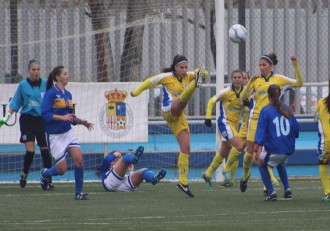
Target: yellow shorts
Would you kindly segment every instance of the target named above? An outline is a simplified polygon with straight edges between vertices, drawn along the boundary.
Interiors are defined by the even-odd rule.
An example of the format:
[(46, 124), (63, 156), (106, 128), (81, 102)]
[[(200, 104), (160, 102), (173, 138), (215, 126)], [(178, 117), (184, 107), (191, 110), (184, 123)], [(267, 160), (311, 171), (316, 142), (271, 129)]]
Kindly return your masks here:
[(327, 163), (330, 159), (330, 153), (327, 153), (324, 158), (323, 161), (325, 163)]
[(185, 114), (183, 111), (180, 115), (181, 116), (173, 116), (171, 115), (171, 111), (167, 111), (169, 112), (164, 112), (162, 113), (164, 118), (167, 122), (168, 125), (172, 131), (176, 138), (177, 138), (179, 134), (182, 130), (187, 130), (189, 134), (190, 132), (190, 131)]
[(330, 159), (330, 152), (323, 152), (322, 154), (318, 154), (318, 157), (319, 161), (320, 161), (326, 164)]
[(249, 120), (249, 127), (247, 136), (247, 140), (250, 141), (254, 142), (255, 138), (256, 131), (257, 127), (258, 120), (256, 119), (253, 119)]

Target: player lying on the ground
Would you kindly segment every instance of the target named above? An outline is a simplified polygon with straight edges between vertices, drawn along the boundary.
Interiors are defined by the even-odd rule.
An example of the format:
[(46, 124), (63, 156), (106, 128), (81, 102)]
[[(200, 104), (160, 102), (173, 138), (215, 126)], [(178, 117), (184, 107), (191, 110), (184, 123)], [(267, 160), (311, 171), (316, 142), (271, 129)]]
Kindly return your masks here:
[(154, 172), (147, 168), (143, 168), (136, 171), (133, 171), (128, 174), (125, 173), (133, 166), (137, 163), (144, 150), (144, 146), (139, 146), (135, 153), (136, 154), (129, 153), (123, 154), (118, 151), (114, 151), (109, 154), (105, 157), (103, 161), (101, 170), (103, 187), (108, 191), (127, 192), (133, 191), (137, 191), (138, 188), (143, 181), (143, 180), (154, 185), (158, 183), (162, 179), (166, 176), (166, 172), (163, 168), (156, 176)]

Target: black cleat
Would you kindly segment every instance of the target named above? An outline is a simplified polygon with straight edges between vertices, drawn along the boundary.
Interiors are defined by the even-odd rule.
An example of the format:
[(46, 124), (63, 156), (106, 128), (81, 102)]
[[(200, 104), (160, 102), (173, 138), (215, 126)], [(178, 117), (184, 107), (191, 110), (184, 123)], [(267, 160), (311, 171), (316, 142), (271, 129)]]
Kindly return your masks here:
[(27, 180), (27, 173), (26, 175), (23, 171), (20, 176), (20, 187), (23, 188), (26, 186)]
[(277, 195), (275, 191), (273, 191), (269, 196), (268, 194), (265, 198), (265, 201), (276, 201), (277, 199)]
[(88, 196), (87, 195), (89, 194), (81, 193), (83, 192), (80, 193), (75, 195), (75, 200), (89, 200)]
[(47, 188), (48, 192), (49, 191), (55, 190), (55, 185), (53, 183), (49, 182)]
[(287, 200), (291, 200), (292, 198), (292, 192), (290, 188), (286, 189), (284, 192), (284, 196), (283, 197)]
[(190, 197), (194, 197), (194, 196), (191, 192), (188, 185), (184, 185), (179, 182), (177, 185), (177, 188), (182, 191)]
[(250, 174), (246, 180), (243, 180), (243, 178), (241, 178), (240, 183), (240, 188), (241, 192), (245, 192), (247, 188), (248, 181), (251, 175), (251, 172)]

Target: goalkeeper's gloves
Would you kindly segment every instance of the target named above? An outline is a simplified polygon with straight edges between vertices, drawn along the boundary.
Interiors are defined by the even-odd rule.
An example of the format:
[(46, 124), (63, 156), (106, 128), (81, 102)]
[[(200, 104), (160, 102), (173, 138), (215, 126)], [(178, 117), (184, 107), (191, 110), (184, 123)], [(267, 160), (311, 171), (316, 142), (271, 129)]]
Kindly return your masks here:
[(207, 127), (211, 127), (212, 126), (212, 122), (211, 119), (205, 119), (204, 123)]
[(4, 117), (0, 119), (0, 128), (1, 128), (3, 124), (7, 123), (7, 122), (9, 119), (11, 115), (10, 113), (7, 113), (5, 117), (4, 115)]

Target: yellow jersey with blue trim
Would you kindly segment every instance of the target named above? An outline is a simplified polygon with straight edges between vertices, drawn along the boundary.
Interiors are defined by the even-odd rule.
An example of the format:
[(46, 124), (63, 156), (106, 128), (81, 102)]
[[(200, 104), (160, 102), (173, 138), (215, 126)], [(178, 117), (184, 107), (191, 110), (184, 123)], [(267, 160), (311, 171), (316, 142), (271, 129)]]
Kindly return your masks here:
[(233, 85), (228, 87), (221, 90), (209, 100), (207, 109), (206, 113), (206, 117), (207, 119), (211, 119), (212, 115), (212, 111), (214, 106), (217, 102), (220, 102), (220, 118), (225, 119), (226, 123), (236, 124), (238, 125), (240, 119), (243, 111), (243, 107), (241, 95), (240, 95), (244, 88), (243, 86), (239, 89), (234, 89)]
[(315, 114), (316, 121), (318, 122), (318, 133), (319, 137), (318, 148), (318, 154), (320, 155), (328, 153), (330, 153), (330, 109), (328, 108), (327, 107), (326, 102), (326, 98), (321, 98), (318, 102)]
[(195, 79), (195, 72), (191, 71), (190, 71), (181, 79), (176, 76), (174, 72), (161, 73), (157, 75), (151, 77), (147, 79), (133, 91), (133, 95), (135, 96), (139, 95), (142, 91), (152, 88), (153, 88), (159, 85), (162, 85), (163, 92), (162, 107), (162, 111), (165, 112), (169, 111), (171, 109), (171, 105), (174, 98), (179, 97), (180, 95), (183, 91), (188, 86), (191, 81)]
[(268, 89), (270, 85), (274, 84), (278, 85), (281, 89), (281, 96), (283, 95), (285, 91), (293, 88), (294, 87), (302, 87), (297, 82), (297, 80), (289, 78), (283, 75), (275, 74), (271, 72), (269, 76), (266, 77), (262, 76), (258, 78), (253, 82), (252, 83), (247, 91), (249, 91), (249, 94), (254, 103), (250, 113), (251, 119), (258, 119), (261, 109), (269, 103), (267, 92)]

